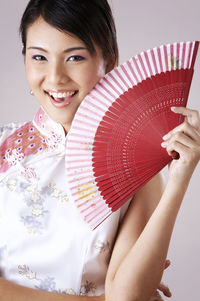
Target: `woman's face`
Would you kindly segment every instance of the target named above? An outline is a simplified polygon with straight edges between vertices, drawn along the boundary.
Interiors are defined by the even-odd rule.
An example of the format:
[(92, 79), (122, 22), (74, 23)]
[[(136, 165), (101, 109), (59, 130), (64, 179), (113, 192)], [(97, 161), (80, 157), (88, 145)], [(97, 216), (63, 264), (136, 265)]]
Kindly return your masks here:
[(44, 109), (53, 120), (62, 124), (66, 132), (69, 130), (72, 120), (77, 109), (83, 99), (105, 73), (105, 62), (102, 56), (100, 49), (96, 46), (96, 55), (91, 55), (83, 42), (74, 36), (60, 31), (47, 23), (41, 18), (40, 18), (30, 26), (27, 31), (27, 41), (25, 61), (27, 78), (31, 89), (37, 99)]

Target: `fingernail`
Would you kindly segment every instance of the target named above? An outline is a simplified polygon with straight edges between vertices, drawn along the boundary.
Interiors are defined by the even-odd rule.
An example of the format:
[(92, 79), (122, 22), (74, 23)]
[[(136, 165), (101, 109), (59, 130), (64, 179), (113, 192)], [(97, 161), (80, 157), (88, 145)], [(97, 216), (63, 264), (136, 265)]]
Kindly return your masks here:
[(162, 142), (161, 145), (164, 149), (167, 145), (167, 143), (166, 142)]
[(175, 112), (176, 111), (176, 107), (171, 107), (171, 110)]
[(171, 135), (169, 134), (167, 134), (161, 138), (164, 140), (165, 140), (169, 139)]

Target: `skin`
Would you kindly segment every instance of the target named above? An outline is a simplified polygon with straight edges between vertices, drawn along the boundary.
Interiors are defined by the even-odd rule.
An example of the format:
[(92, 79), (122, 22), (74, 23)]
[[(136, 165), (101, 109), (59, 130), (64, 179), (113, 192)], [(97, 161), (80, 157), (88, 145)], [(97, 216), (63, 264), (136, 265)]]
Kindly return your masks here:
[[(73, 296), (39, 291), (17, 285), (0, 278), (0, 301), (21, 301), (25, 300), (36, 301), (67, 300), (72, 301), (87, 300), (126, 301), (150, 301), (162, 300), (157, 291), (157, 287), (167, 296), (171, 295), (169, 289), (160, 283), (164, 269), (170, 264), (166, 260), (169, 244), (175, 221), (183, 198), (193, 172), (200, 159), (200, 119), (197, 111), (184, 108), (175, 108), (173, 112), (182, 114), (187, 117), (184, 123), (172, 131), (165, 137), (162, 145), (170, 155), (175, 149), (179, 154), (181, 158), (172, 162), (169, 168), (169, 177), (166, 187), (163, 188), (161, 176), (157, 175), (136, 193), (127, 212), (119, 231), (113, 251), (106, 279), (106, 289), (105, 296), (89, 297)], [(82, 41), (71, 35), (59, 31), (39, 18), (34, 24), (29, 27), (27, 34), (27, 46), (25, 60), (27, 78), (30, 86), (38, 101), (53, 120), (62, 124), (64, 131), (68, 132), (75, 113), (82, 100), (105, 73), (109, 71), (107, 64), (103, 59), (100, 49), (95, 46), (96, 55), (92, 56), (88, 51)], [(63, 91), (76, 91), (72, 103), (59, 108), (52, 104), (50, 97), (45, 93), (50, 90)]]
[[(62, 32), (51, 26), (41, 18), (40, 18), (28, 28), (27, 37), (27, 44), (25, 60), (26, 72), (28, 83), (36, 98), (51, 118), (62, 125), (65, 131), (68, 132), (75, 113), (78, 107), (83, 99), (106, 72), (106, 63), (103, 58), (100, 49), (96, 47), (96, 55), (91, 55), (83, 42), (73, 35)], [(76, 92), (76, 94), (70, 99), (71, 103), (61, 108), (53, 105), (47, 92), (48, 91)]]
[[(113, 300), (133, 301), (137, 300), (144, 301), (148, 301), (152, 291), (154, 292), (163, 273), (163, 268), (167, 254), (173, 228), (186, 190), (189, 184), (192, 174), (200, 159), (200, 117), (197, 111), (179, 107), (171, 109), (176, 113), (186, 116), (185, 122), (170, 132), (164, 138), (164, 143), (163, 145), (170, 156), (174, 150), (178, 152), (180, 156), (178, 160), (173, 160), (169, 167), (169, 174), (168, 181), (160, 200), (149, 220), (146, 224), (139, 237), (136, 241), (132, 237), (135, 223), (132, 216), (137, 209), (138, 202), (145, 202), (146, 198), (150, 199), (148, 193), (152, 193), (147, 187), (156, 188), (151, 184), (154, 182), (149, 183), (136, 194), (135, 201), (135, 211), (132, 203), (128, 213), (132, 218), (126, 218), (118, 236), (112, 255), (107, 275), (106, 286), (106, 296), (108, 301)], [(124, 246), (125, 238), (129, 238), (129, 243)]]

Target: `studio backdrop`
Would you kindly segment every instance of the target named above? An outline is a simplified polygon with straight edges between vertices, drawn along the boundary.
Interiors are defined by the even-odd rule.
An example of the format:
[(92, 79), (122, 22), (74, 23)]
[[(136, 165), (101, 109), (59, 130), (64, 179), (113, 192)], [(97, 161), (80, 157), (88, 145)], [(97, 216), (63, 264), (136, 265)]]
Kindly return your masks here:
[[(114, 13), (117, 28), (120, 53), (120, 63), (124, 62), (130, 57), (150, 48), (164, 44), (179, 41), (200, 40), (200, 0), (169, 0), (165, 1), (155, 0), (148, 1), (142, 0), (109, 0)], [(30, 95), (29, 87), (26, 81), (24, 67), (24, 59), (21, 53), (22, 47), (19, 36), (19, 26), (20, 18), (28, 1), (26, 0), (20, 0), (16, 1), (10, 0), (5, 1), (0, 0), (0, 87), (1, 91), (0, 110), (0, 125), (6, 124), (10, 122), (19, 122), (31, 120), (39, 106), (34, 97)], [(171, 266), (164, 274), (163, 281), (168, 284), (173, 294), (172, 300), (177, 301), (200, 300), (200, 293), (199, 289), (200, 281), (200, 195), (200, 164), (194, 174), (177, 219), (169, 251), (168, 258), (172, 261)], [(195, 71), (188, 102), (188, 107), (200, 110), (200, 56), (198, 55), (196, 62)], [(164, 173), (167, 177), (167, 168)]]

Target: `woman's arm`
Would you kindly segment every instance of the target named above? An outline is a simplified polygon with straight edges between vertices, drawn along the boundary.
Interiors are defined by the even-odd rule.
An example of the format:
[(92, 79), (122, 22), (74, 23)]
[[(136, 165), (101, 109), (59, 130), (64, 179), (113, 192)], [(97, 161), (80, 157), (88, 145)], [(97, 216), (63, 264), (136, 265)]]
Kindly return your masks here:
[[(162, 277), (165, 262), (172, 232), (177, 215), (183, 198), (193, 172), (200, 159), (200, 135), (199, 137), (200, 121), (199, 116), (197, 112), (184, 108), (178, 108), (174, 111), (189, 117), (192, 125), (186, 121), (181, 125), (175, 129), (166, 137), (166, 141), (164, 146), (171, 155), (174, 149), (180, 156), (179, 160), (174, 160), (170, 166), (169, 177), (168, 182), (159, 203), (141, 234), (134, 244), (132, 238), (134, 232), (135, 222), (140, 223), (140, 220), (137, 221), (137, 213), (135, 217), (135, 210), (140, 210), (139, 202), (145, 202), (148, 198), (148, 190), (143, 189), (138, 192), (119, 233), (112, 256), (106, 280), (106, 301), (137, 301), (148, 301), (157, 287)], [(152, 184), (148, 189), (155, 189)]]

